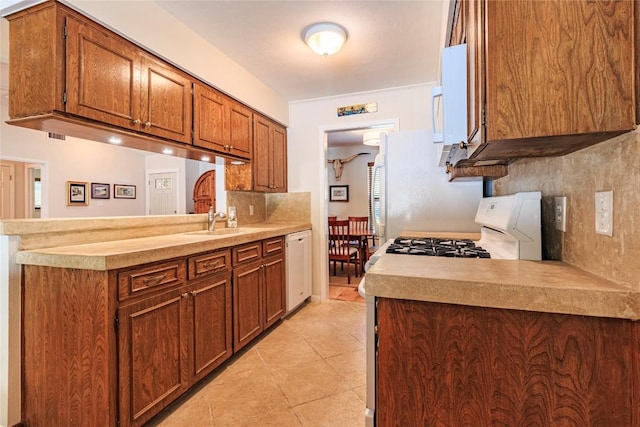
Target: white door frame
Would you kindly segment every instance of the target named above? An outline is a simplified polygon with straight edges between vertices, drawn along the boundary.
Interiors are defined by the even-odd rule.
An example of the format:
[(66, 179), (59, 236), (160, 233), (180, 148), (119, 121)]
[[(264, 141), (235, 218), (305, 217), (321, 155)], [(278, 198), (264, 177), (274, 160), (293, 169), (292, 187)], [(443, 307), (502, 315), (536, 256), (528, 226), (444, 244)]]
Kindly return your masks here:
[(170, 168), (172, 169), (167, 169), (147, 170), (145, 173), (145, 183), (146, 187), (145, 204), (145, 214), (148, 215), (150, 211), (150, 199), (151, 185), (150, 181), (151, 175), (157, 174), (170, 173), (176, 173), (175, 193), (176, 195), (175, 199), (176, 203), (175, 210), (177, 214), (186, 213), (182, 212), (185, 208), (180, 209), (181, 189), (183, 185), (180, 175), (180, 169)]
[(320, 251), (320, 281), (321, 285), (320, 290), (320, 300), (328, 300), (329, 292), (328, 255), (326, 248), (328, 248), (328, 229), (327, 224), (329, 196), (328, 191), (328, 157), (327, 153), (328, 147), (328, 140), (327, 133), (333, 131), (343, 131), (353, 129), (360, 129), (374, 127), (379, 127), (385, 125), (393, 125), (396, 132), (399, 130), (399, 118), (391, 118), (387, 119), (352, 123), (341, 125), (327, 125), (319, 127), (319, 136), (322, 153), (320, 157), (323, 160), (320, 165), (320, 176), (324, 176), (323, 183), (323, 208), (321, 218), (322, 227), (320, 233), (320, 248), (325, 248)]
[(23, 163), (27, 166), (32, 167), (39, 166), (41, 173), (41, 200), (42, 204), (40, 213), (42, 218), (49, 218), (49, 168), (48, 161), (38, 159), (6, 156), (0, 156), (0, 160), (4, 160)]

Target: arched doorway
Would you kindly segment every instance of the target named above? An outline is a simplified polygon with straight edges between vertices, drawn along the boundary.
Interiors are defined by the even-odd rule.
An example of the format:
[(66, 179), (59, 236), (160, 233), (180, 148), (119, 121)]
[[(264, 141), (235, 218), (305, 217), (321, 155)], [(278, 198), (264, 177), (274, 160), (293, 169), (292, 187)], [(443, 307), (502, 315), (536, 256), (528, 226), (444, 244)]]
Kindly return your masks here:
[(215, 185), (215, 170), (211, 170), (202, 174), (197, 180), (194, 186), (193, 196), (194, 206), (194, 214), (207, 213), (212, 205), (215, 212), (216, 208)]

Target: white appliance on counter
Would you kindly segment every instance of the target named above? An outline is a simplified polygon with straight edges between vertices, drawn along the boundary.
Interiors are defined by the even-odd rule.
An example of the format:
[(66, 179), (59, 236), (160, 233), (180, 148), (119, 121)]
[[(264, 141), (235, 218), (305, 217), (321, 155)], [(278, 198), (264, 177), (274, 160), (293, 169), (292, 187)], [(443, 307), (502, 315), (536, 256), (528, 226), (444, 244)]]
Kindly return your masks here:
[[(522, 192), (510, 195), (484, 198), (480, 200), (474, 220), (481, 225), (481, 239), (475, 242), (467, 239), (419, 237), (413, 238), (409, 235), (389, 239), (371, 256), (365, 267), (366, 272), (382, 257), (415, 256), (441, 256), (465, 258), (468, 253), (478, 253), (468, 248), (480, 247), (494, 259), (527, 260), (541, 260), (541, 192)], [(366, 391), (365, 427), (375, 427), (376, 389), (376, 337), (375, 330), (377, 326), (375, 298), (365, 294), (366, 274), (358, 285), (358, 291), (365, 300), (366, 306)], [(441, 250), (431, 250), (437, 247)]]
[(432, 143), (432, 132), (427, 130), (380, 133), (380, 152), (375, 158), (373, 170), (374, 179), (380, 179), (380, 200), (379, 209), (374, 212), (375, 231), (382, 243), (389, 237), (395, 237), (404, 231), (415, 230), (479, 232), (479, 227), (474, 221), (474, 216), (482, 196), (482, 181), (449, 182), (447, 174), (438, 165), (438, 147)]
[[(443, 143), (440, 148), (439, 166), (444, 166), (448, 163), (454, 165), (460, 160), (468, 158), (466, 145), (468, 133), (467, 120), (467, 44), (463, 44), (444, 48), (441, 54), (441, 86), (434, 87), (431, 92), (432, 122), (434, 133), (434, 143)], [(437, 98), (441, 98), (442, 110), (442, 132), (436, 131), (436, 113), (435, 102)]]
[(312, 237), (311, 230), (303, 231), (286, 235), (285, 242), (286, 250), (285, 254), (286, 258), (286, 312), (287, 314), (294, 310), (299, 306), (311, 295), (312, 279), (312, 274), (311, 241)]

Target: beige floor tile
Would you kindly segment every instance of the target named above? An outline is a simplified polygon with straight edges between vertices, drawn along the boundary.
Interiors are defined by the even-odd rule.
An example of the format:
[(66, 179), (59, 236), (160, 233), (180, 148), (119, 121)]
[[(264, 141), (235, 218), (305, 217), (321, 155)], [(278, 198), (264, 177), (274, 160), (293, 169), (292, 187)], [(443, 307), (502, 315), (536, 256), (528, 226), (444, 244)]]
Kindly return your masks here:
[(320, 357), (314, 349), (305, 341), (300, 339), (283, 345), (279, 342), (273, 343), (261, 343), (256, 348), (265, 365), (270, 369), (280, 369), (284, 367), (312, 362), (320, 359)]
[(359, 427), (364, 426), (364, 415), (365, 405), (354, 392), (349, 390), (345, 392), (320, 399), (295, 407), (294, 410), (298, 416), (303, 426), (310, 427)]
[(324, 358), (336, 356), (341, 354), (354, 352), (364, 349), (364, 344), (353, 337), (353, 336), (341, 333), (338, 329), (334, 334), (307, 338), (306, 341), (318, 354)]
[(280, 427), (323, 426), (357, 427), (362, 426), (365, 396), (364, 377), (365, 373), (364, 352), (365, 309), (362, 303), (340, 301), (310, 302), (278, 324), (269, 332), (244, 349), (194, 390), (156, 417), (147, 425), (162, 427), (216, 427), (269, 426)]
[(273, 372), (274, 379), (277, 383), (292, 407), (307, 402), (326, 397), (347, 390), (349, 387), (341, 376), (336, 373), (334, 369), (323, 360), (319, 360), (308, 363), (290, 366)]
[(353, 389), (354, 393), (358, 396), (361, 401), (366, 404), (366, 385), (362, 385), (364, 386), (356, 387)]
[(365, 385), (366, 383), (366, 370), (362, 368), (366, 366), (366, 354), (364, 349), (359, 351), (343, 354), (325, 359), (325, 360), (345, 381), (349, 388)]

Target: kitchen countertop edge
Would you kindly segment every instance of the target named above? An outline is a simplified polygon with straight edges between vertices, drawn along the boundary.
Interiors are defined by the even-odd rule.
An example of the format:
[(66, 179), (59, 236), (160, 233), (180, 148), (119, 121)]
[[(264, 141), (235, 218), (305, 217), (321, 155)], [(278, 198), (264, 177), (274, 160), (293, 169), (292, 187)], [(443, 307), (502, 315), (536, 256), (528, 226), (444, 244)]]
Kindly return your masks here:
[(640, 320), (640, 292), (632, 285), (613, 282), (561, 261), (486, 260), (474, 259), (444, 259), (440, 257), (416, 257), (384, 254), (366, 274), (365, 289), (367, 295), (379, 297), (482, 307), (616, 318)]
[(237, 233), (213, 235), (205, 234), (204, 230), (200, 232), (189, 232), (104, 242), (54, 247), (20, 251), (16, 255), (16, 262), (20, 264), (103, 271), (123, 268), (180, 257), (188, 256), (256, 241), (312, 229), (311, 223), (293, 222), (291, 223), (267, 223), (253, 224), (239, 227)]

